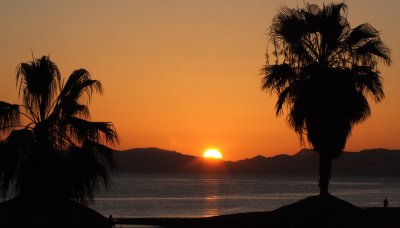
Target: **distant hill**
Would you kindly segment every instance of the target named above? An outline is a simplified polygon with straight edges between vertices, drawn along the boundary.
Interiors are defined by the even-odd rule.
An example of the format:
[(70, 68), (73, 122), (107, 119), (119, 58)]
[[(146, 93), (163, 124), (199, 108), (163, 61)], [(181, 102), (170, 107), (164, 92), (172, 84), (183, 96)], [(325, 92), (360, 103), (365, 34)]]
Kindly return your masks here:
[(117, 151), (114, 153), (117, 161), (119, 164), (119, 170), (125, 172), (187, 172), (191, 173), (208, 172), (226, 172), (225, 161), (219, 160), (212, 160), (212, 161), (190, 155), (186, 155), (173, 151), (164, 150), (156, 148), (139, 148), (123, 151)]
[[(271, 157), (257, 156), (252, 158), (241, 160), (235, 162), (205, 159), (172, 151), (164, 150), (156, 148), (140, 148), (123, 151), (115, 151), (116, 160), (118, 161), (121, 172), (166, 172), (205, 173), (220, 173), (253, 174), (288, 175), (296, 174), (303, 175), (314, 174), (318, 172), (318, 157), (312, 150), (304, 149), (293, 155), (278, 155)], [(357, 152), (344, 152), (341, 157), (333, 161), (332, 173), (335, 175), (356, 175), (369, 176), (373, 175), (380, 176), (400, 176), (400, 150), (374, 149), (370, 149)]]

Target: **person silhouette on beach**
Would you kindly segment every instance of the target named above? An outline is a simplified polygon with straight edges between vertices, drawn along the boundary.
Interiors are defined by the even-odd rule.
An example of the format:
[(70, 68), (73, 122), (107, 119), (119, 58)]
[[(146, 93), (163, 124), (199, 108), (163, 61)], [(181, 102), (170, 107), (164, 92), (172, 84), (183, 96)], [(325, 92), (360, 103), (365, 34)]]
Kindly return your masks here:
[(386, 197), (383, 201), (384, 207), (385, 208), (389, 207), (388, 206), (388, 201)]

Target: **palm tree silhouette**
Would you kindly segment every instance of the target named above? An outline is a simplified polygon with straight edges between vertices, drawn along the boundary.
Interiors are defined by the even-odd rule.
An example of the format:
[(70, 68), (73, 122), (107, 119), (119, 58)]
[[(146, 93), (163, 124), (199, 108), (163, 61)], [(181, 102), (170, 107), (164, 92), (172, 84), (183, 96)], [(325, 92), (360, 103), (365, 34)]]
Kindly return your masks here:
[(85, 205), (89, 201), (93, 200), (93, 192), (101, 185), (109, 186), (109, 172), (115, 169), (112, 149), (107, 146), (118, 142), (117, 134), (111, 122), (89, 122), (90, 114), (88, 107), (93, 92), (102, 93), (102, 86), (99, 81), (91, 79), (89, 72), (84, 69), (75, 70), (64, 83), (56, 64), (50, 60), (47, 55), (29, 62), (20, 64), (17, 69), (16, 81), (22, 101), (21, 105), (7, 103), (0, 100), (0, 133), (10, 135), (0, 141), (0, 189), (4, 198), (9, 190), (14, 190), (15, 194), (37, 199), (62, 200), (71, 200)]
[(276, 106), (276, 115), (282, 114), (285, 105), (288, 110), (287, 121), (300, 137), (302, 143), (304, 135), (319, 155), (320, 166), (319, 171), (320, 177), (319, 181), (320, 195), (327, 195), (331, 170), (331, 161), (340, 155), (342, 151), (354, 125), (363, 121), (372, 114), (367, 99), (368, 94), (377, 102), (381, 101), (384, 97), (381, 78), (377, 66), (379, 61), (390, 65), (390, 51), (383, 43), (376, 29), (367, 23), (351, 28), (347, 19), (347, 7), (344, 3), (336, 4), (331, 3), (322, 7), (307, 3), (304, 8), (291, 9), (285, 6), (275, 16), (269, 31), (270, 43), (273, 47), (272, 54), (276, 63), (270, 64), (267, 50), (267, 63), (263, 71), (262, 89), (278, 95)]

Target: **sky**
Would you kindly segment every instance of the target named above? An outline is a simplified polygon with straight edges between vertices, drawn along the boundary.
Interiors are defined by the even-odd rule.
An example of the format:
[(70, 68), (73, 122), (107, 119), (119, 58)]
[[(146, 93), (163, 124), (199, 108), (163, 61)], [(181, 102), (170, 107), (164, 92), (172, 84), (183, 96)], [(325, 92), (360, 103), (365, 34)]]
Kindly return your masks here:
[[(15, 70), (19, 63), (32, 60), (32, 54), (37, 58), (47, 54), (57, 64), (63, 77), (68, 77), (74, 69), (85, 68), (90, 72), (93, 78), (101, 81), (105, 90), (103, 96), (94, 95), (90, 107), (93, 121), (113, 121), (120, 137), (120, 144), (114, 147), (120, 150), (141, 147), (157, 147), (199, 156), (209, 147), (220, 149), (225, 160), (238, 160), (258, 155), (271, 156), (282, 153), (293, 154), (309, 144), (301, 145), (297, 135), (288, 127), (284, 116), (276, 117), (274, 109), (276, 96), (261, 91), (260, 86), (261, 79), (260, 70), (265, 63), (265, 52), (268, 40), (266, 33), (277, 10), (284, 4), (290, 7), (303, 6), (304, 0), (274, 0), (206, 0), (202, 1), (188, 0), (125, 0), (111, 1), (99, 0), (79, 1), (75, 0), (67, 1), (42, 0), (28, 1), (0, 0), (0, 100), (15, 103), (19, 101), (15, 80)], [(379, 68), (384, 79), (385, 99), (377, 105), (372, 102), (372, 117), (354, 128), (345, 149), (349, 151), (357, 151), (368, 148), (400, 149), (400, 68), (399, 64), (400, 36), (400, 1), (392, 0), (373, 1), (361, 0), (348, 0), (348, 19), (353, 27), (367, 21), (380, 31), (382, 39), (391, 50), (393, 63), (390, 67), (382, 65)], [(333, 1), (309, 1), (316, 4), (329, 3)]]

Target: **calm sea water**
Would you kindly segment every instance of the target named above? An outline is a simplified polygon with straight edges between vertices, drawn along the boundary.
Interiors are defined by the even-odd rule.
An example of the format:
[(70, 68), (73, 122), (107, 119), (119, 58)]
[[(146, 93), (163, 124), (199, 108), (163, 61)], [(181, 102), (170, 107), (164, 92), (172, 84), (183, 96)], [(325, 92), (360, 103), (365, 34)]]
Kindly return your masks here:
[[(98, 194), (92, 207), (106, 216), (121, 217), (201, 217), (235, 213), (272, 210), (291, 203), (308, 196), (318, 194), (317, 176), (271, 176), (249, 175), (199, 175), (177, 174), (131, 174), (123, 173), (113, 178), (113, 186), (109, 191)], [(333, 177), (331, 184), (331, 192), (336, 196), (361, 207), (382, 206), (383, 199), (387, 196), (390, 206), (400, 207), (400, 178), (396, 177)]]

